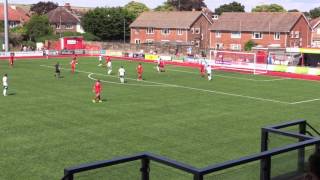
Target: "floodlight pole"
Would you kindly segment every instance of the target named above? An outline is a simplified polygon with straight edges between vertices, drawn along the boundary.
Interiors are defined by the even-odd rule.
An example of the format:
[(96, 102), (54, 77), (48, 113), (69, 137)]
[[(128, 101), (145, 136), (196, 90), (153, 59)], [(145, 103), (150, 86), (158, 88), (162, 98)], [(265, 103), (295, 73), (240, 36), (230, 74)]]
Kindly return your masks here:
[(5, 52), (8, 52), (9, 50), (9, 42), (8, 27), (8, 1), (6, 0), (4, 0), (4, 25), (5, 41)]
[(123, 35), (124, 37), (123, 36), (124, 44), (126, 43), (126, 31), (125, 33), (126, 29), (126, 25), (125, 27), (126, 21), (124, 16), (123, 22), (124, 24), (123, 29), (124, 27), (124, 33)]

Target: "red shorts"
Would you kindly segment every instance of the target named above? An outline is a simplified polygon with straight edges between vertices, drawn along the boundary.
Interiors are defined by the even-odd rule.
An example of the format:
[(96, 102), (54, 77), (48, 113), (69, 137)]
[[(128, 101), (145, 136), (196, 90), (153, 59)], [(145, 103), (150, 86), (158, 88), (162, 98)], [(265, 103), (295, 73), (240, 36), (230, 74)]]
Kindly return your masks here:
[(99, 91), (97, 91), (95, 92), (96, 96), (100, 96), (101, 92)]

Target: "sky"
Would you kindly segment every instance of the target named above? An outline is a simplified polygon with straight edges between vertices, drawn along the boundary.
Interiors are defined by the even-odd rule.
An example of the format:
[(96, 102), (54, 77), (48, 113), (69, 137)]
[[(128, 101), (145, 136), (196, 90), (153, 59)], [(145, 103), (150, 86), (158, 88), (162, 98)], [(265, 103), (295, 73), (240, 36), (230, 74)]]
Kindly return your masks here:
[[(251, 11), (251, 9), (257, 5), (274, 3), (282, 5), (286, 10), (293, 9), (298, 9), (301, 11), (308, 11), (316, 7), (320, 7), (320, 0), (205, 0), (205, 2), (210, 9), (213, 10), (223, 4), (229, 3), (235, 1), (239, 2), (245, 6), (247, 11)], [(50, 1), (58, 3), (62, 5), (67, 2), (73, 6), (92, 7), (97, 7), (97, 6), (101, 7), (108, 6), (108, 7), (115, 6), (122, 6), (126, 4), (132, 0), (50, 0)], [(163, 3), (166, 0), (134, 0), (140, 2), (145, 3), (148, 7), (153, 8)], [(9, 3), (17, 3), (22, 4), (27, 2), (31, 4), (39, 2), (41, 0), (8, 0)], [(43, 0), (41, 1), (47, 1)]]

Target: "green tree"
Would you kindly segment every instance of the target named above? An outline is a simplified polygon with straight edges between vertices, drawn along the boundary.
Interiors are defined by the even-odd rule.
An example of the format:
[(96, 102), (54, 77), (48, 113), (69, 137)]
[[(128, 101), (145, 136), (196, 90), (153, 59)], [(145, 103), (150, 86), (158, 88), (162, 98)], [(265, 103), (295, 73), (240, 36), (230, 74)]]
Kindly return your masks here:
[(0, 21), (0, 32), (4, 32), (4, 21)]
[(46, 2), (39, 1), (41, 2), (36, 3), (38, 4), (33, 4), (30, 9), (30, 11), (31, 11), (39, 15), (43, 15), (48, 13), (48, 12), (57, 8), (59, 4), (51, 2), (50, 1)]
[(286, 12), (286, 11), (283, 7), (283, 6), (276, 4), (271, 4), (269, 5), (261, 5), (257, 6), (251, 10), (253, 11), (251, 12)]
[(167, 3), (172, 6), (176, 8), (175, 9), (183, 11), (190, 11), (194, 9), (196, 10), (200, 10), (204, 7), (207, 7), (204, 1), (205, 0), (167, 0)]
[(157, 6), (154, 10), (157, 11), (175, 11), (176, 10), (174, 6), (173, 6), (167, 2), (165, 2), (161, 5)]
[(245, 6), (240, 3), (234, 1), (234, 2), (227, 4), (222, 5), (219, 7), (215, 9), (215, 14), (221, 15), (224, 12), (245, 12)]
[(244, 46), (245, 51), (251, 51), (253, 47), (257, 45), (254, 41), (250, 40), (245, 43), (245, 48)]
[(47, 36), (51, 34), (52, 34), (53, 31), (52, 28), (49, 23), (48, 17), (45, 15), (33, 15), (25, 26), (26, 26), (26, 34), (30, 40), (35, 41), (36, 41), (43, 36)]
[[(88, 11), (82, 18), (81, 23), (83, 27), (86, 32), (89, 32), (98, 37), (102, 40), (123, 40), (124, 33), (126, 35), (126, 40), (130, 39), (129, 38), (130, 32), (129, 26), (133, 21), (135, 19), (135, 15), (127, 10), (121, 7), (112, 7), (110, 8), (96, 8), (93, 10)], [(126, 31), (124, 32), (124, 25)]]
[(311, 9), (309, 13), (310, 13), (310, 17), (313, 19), (319, 17), (320, 17), (320, 7), (315, 7), (317, 8)]
[(132, 1), (130, 2), (124, 6), (125, 9), (130, 12), (136, 17), (138, 17), (142, 12), (149, 11), (149, 9), (145, 4), (138, 2)]
[(287, 11), (289, 12), (301, 12), (297, 9), (291, 9), (289, 10)]

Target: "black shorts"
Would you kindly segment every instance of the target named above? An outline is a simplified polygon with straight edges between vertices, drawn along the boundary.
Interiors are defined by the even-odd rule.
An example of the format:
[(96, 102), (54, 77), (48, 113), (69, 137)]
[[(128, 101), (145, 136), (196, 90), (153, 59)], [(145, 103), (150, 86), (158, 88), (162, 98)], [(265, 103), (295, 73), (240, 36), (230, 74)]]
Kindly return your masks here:
[(60, 70), (57, 70), (54, 72), (59, 73), (60, 73)]
[(3, 89), (8, 89), (8, 86), (3, 86)]

